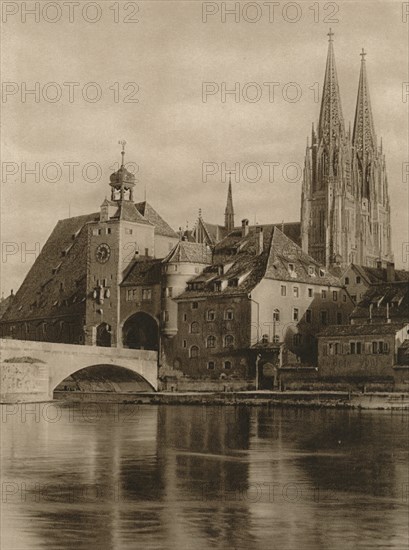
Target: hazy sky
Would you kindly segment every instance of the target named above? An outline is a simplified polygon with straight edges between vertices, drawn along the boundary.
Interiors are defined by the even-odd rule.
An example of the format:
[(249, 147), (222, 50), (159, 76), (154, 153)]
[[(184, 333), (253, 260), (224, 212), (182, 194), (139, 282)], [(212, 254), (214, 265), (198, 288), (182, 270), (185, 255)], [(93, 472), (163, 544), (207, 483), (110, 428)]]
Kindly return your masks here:
[[(136, 198), (143, 201), (145, 185), (148, 200), (174, 228), (194, 224), (199, 207), (207, 221), (223, 223), (226, 189), (219, 172), (202, 182), (202, 164), (207, 161), (233, 168), (235, 164), (257, 163), (263, 168), (258, 182), (247, 181), (256, 177), (255, 169), (243, 170), (238, 181), (232, 180), (237, 224), (244, 217), (263, 223), (300, 220), (301, 179), (293, 182), (283, 179), (283, 168), (289, 163), (303, 164), (306, 140), (319, 113), (316, 91), (322, 87), (330, 26), (335, 33), (335, 51), (345, 123), (353, 122), (362, 47), (367, 51), (367, 67), (377, 138), (383, 137), (392, 207), (393, 241), (396, 264), (408, 267), (402, 260), (402, 244), (408, 241), (408, 184), (403, 181), (401, 164), (408, 161), (408, 103), (402, 101), (402, 83), (408, 81), (408, 22), (403, 22), (401, 2), (298, 2), (296, 7), (281, 2), (269, 8), (265, 3), (240, 3), (239, 22), (230, 14), (223, 23), (223, 6), (233, 8), (233, 2), (168, 1), (82, 2), (79, 8), (67, 2), (59, 15), (53, 3), (37, 17), (21, 13), (21, 3), (3, 2), (2, 46), (2, 181), (1, 192), (2, 290), (7, 295), (11, 288), (17, 289), (35, 257), (23, 251), (43, 244), (59, 219), (98, 210), (108, 190), (109, 175), (120, 158), (119, 138), (127, 140), (127, 160), (139, 164)], [(231, 94), (222, 103), (222, 85), (231, 90), (237, 82), (242, 93), (237, 103)], [(90, 182), (96, 173), (90, 164), (85, 181), (81, 173), (88, 163), (97, 163), (102, 169), (100, 181)], [(202, 87), (212, 81), (220, 91), (202, 100)], [(41, 178), (24, 173), (24, 166), (31, 170), (38, 163)], [(92, 103), (97, 88), (86, 85), (92, 81), (100, 88), (101, 99)], [(24, 95), (24, 89), (34, 89), (36, 81), (40, 96)], [(52, 182), (57, 170), (47, 163), (57, 163), (62, 179)], [(265, 163), (276, 163), (272, 180)], [(203, 10), (218, 12), (203, 21)], [(296, 171), (289, 169), (287, 179), (295, 178)], [(75, 173), (71, 182), (69, 163), (79, 163), (70, 169)], [(302, 94), (298, 101), (290, 101), (297, 92)], [(126, 16), (139, 22), (124, 22)], [(69, 81), (74, 97), (69, 99)], [(251, 102), (258, 90), (259, 101)], [(47, 3), (39, 1), (41, 11)], [(75, 10), (70, 23), (70, 8)]]

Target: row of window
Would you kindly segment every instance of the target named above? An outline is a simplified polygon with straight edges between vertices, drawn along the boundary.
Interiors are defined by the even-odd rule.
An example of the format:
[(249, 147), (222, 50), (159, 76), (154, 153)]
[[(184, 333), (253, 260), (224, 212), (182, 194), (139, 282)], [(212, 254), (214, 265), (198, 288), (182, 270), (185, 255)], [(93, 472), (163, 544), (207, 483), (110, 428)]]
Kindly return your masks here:
[(103, 229), (101, 228), (97, 228), (93, 229), (93, 232), (92, 232), (94, 236), (100, 235), (111, 234), (111, 228), (109, 227), (107, 227)]
[[(234, 335), (226, 335), (223, 339), (223, 347), (230, 348), (234, 346)], [(217, 340), (214, 335), (211, 335), (206, 338), (206, 348), (212, 349), (216, 347)], [(195, 345), (190, 347), (189, 352), (190, 357), (199, 357), (199, 347)], [(187, 349), (187, 341), (183, 339), (183, 347)]]
[[(300, 297), (300, 290), (299, 286), (292, 286), (292, 293), (293, 297), (298, 298)], [(311, 287), (307, 287), (307, 297), (312, 298), (314, 297), (314, 289)], [(321, 289), (321, 299), (326, 300), (329, 292), (327, 289)], [(287, 285), (281, 285), (281, 296), (287, 296)], [(338, 301), (338, 291), (332, 291), (332, 301)], [(344, 301), (346, 301), (346, 295), (343, 296)]]
[[(223, 311), (223, 319), (226, 320), (233, 320), (234, 318), (234, 313), (233, 309), (228, 309)], [(208, 310), (206, 313), (206, 320), (209, 321), (215, 321), (217, 318), (217, 314), (215, 310)], [(187, 321), (187, 314), (185, 313), (183, 317), (184, 321)], [(192, 325), (197, 325), (199, 324), (194, 322)]]
[(126, 293), (126, 300), (129, 301), (139, 301), (139, 296), (141, 296), (142, 301), (151, 301), (152, 299), (152, 289), (148, 288), (142, 289), (141, 293), (140, 295), (140, 291), (139, 287), (134, 289), (128, 289)]
[(335, 355), (350, 354), (354, 355), (369, 354), (382, 354), (389, 353), (389, 346), (388, 342), (380, 341), (375, 341), (366, 343), (359, 341), (353, 341), (343, 345), (339, 342), (331, 342), (323, 346), (323, 355)]
[[(360, 284), (361, 282), (361, 278), (360, 276), (356, 276), (355, 280), (356, 284)], [(350, 279), (349, 277), (345, 277), (345, 285), (349, 285), (350, 283)]]
[[(329, 321), (329, 315), (327, 310), (320, 310), (319, 315), (319, 321), (321, 325), (328, 325)], [(299, 308), (292, 308), (292, 320), (296, 322), (300, 321), (300, 312)], [(313, 313), (311, 309), (307, 309), (305, 312), (305, 323), (312, 323), (313, 319)], [(336, 323), (340, 326), (343, 322), (342, 312), (337, 311), (336, 314)], [(273, 312), (273, 321), (280, 321), (280, 311), (276, 308)]]

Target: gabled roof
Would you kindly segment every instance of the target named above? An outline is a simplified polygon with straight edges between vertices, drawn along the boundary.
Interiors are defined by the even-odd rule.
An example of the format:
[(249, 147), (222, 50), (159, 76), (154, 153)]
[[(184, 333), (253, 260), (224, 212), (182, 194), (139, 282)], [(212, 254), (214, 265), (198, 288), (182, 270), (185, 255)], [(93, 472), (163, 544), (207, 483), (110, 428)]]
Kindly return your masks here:
[[(341, 286), (338, 279), (329, 273), (324, 271), (318, 263), (306, 254), (288, 237), (283, 234), (276, 226), (267, 226), (256, 226), (250, 227), (247, 235), (243, 236), (241, 230), (236, 229), (214, 247), (213, 256), (213, 265), (208, 267), (199, 275), (188, 281), (188, 290), (181, 294), (178, 299), (189, 299), (204, 296), (227, 296), (248, 293), (264, 278), (295, 282), (307, 282), (311, 284)], [(259, 232), (262, 228), (263, 249), (259, 252)], [(314, 270), (315, 276), (308, 271), (311, 266)], [(292, 267), (291, 273), (288, 266)]]
[[(387, 281), (387, 268), (377, 268), (375, 267), (361, 266), (353, 264), (350, 266), (353, 267), (357, 273), (359, 273), (369, 284), (386, 283)], [(409, 281), (409, 271), (402, 270), (398, 270), (394, 269), (394, 273), (395, 281)]]
[(206, 244), (198, 243), (194, 243), (186, 241), (179, 241), (163, 261), (163, 263), (189, 263), (210, 264), (212, 260), (211, 250), (209, 248)]
[(139, 211), (134, 203), (130, 201), (124, 201), (119, 204), (118, 212), (119, 214), (119, 219), (121, 220), (139, 223), (151, 225), (155, 225), (143, 215)]
[(5, 298), (0, 301), (0, 319), (1, 319), (11, 304), (13, 299), (14, 299), (14, 295), (9, 295), (9, 296)]
[(160, 215), (153, 208), (147, 201), (143, 201), (135, 204), (135, 206), (139, 213), (148, 221), (155, 226), (155, 233), (159, 235), (173, 237), (178, 239), (178, 235)]
[(265, 277), (271, 279), (277, 279), (285, 281), (324, 285), (341, 286), (338, 278), (333, 275), (319, 264), (317, 261), (307, 254), (289, 238), (275, 227), (270, 249), (270, 253), (266, 270)]
[(162, 260), (158, 259), (136, 259), (129, 269), (120, 286), (133, 286), (147, 284), (159, 284), (161, 280), (161, 264)]
[(67, 314), (77, 314), (85, 312), (87, 253), (87, 231), (86, 224), (100, 218), (98, 213), (86, 215), (60, 220), (55, 227), (16, 294), (11, 305), (5, 313), (1, 321), (13, 321), (29, 319), (52, 317)]

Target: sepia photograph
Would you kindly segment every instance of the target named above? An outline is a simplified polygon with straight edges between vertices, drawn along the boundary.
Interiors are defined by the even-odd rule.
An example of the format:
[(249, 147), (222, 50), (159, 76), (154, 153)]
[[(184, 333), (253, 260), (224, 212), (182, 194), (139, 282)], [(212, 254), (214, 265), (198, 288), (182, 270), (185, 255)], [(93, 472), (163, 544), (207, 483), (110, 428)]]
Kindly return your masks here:
[(409, 547), (409, 3), (398, 0), (283, 1), (119, 0), (1, 0), (0, 68), (1, 72), (0, 125), (0, 478), (0, 549), (6, 550), (404, 550)]

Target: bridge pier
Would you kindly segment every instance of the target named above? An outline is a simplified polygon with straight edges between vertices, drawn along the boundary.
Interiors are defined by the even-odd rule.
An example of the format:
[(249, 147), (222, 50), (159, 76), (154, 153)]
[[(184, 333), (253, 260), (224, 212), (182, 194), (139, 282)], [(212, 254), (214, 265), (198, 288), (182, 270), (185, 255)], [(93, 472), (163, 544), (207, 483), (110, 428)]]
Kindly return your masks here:
[(144, 379), (155, 392), (158, 387), (158, 367), (157, 352), (153, 351), (63, 344), (5, 339), (0, 339), (0, 403), (32, 402), (49, 400), (53, 399), (53, 391), (60, 383), (75, 372), (90, 367), (104, 365), (128, 369)]

